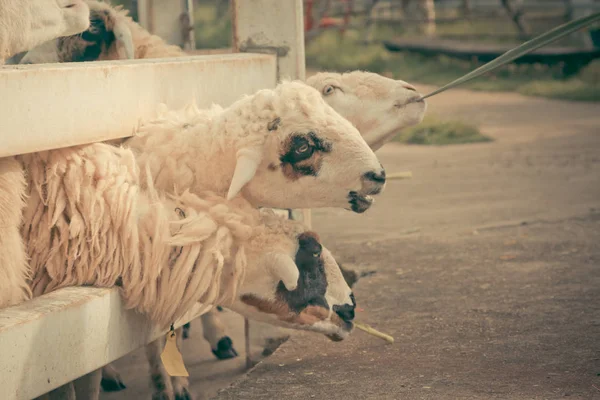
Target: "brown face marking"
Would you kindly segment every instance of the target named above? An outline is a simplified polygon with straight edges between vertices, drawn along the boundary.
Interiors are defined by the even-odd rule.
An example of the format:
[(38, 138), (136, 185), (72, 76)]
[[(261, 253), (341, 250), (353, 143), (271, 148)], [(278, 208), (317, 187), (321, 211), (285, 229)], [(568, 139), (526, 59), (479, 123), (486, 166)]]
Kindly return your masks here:
[(58, 39), (58, 46), (59, 58), (61, 62), (77, 62), (94, 61), (98, 60), (104, 51), (111, 47), (116, 39), (113, 30), (114, 22), (110, 11), (106, 10), (90, 10), (90, 27), (85, 31), (79, 34), (61, 38)]
[(277, 169), (277, 165), (273, 163), (271, 163), (268, 165), (268, 169), (271, 171), (276, 171)]
[[(281, 320), (293, 324), (308, 325), (312, 325), (318, 322), (326, 320), (329, 316), (329, 311), (319, 306), (309, 306), (299, 313), (292, 312), (288, 306), (281, 300), (270, 301), (270, 300), (263, 299), (251, 294), (246, 294), (241, 297), (242, 302), (255, 308), (264, 313), (276, 315)], [(331, 320), (336, 324), (342, 327), (343, 323), (340, 318), (333, 314)]]
[(290, 180), (294, 181), (303, 176), (317, 176), (322, 165), (324, 153), (330, 152), (332, 147), (331, 144), (321, 139), (313, 132), (310, 132), (306, 134), (295, 134), (290, 136), (283, 145), (282, 155), (280, 157), (281, 165), (283, 174)]

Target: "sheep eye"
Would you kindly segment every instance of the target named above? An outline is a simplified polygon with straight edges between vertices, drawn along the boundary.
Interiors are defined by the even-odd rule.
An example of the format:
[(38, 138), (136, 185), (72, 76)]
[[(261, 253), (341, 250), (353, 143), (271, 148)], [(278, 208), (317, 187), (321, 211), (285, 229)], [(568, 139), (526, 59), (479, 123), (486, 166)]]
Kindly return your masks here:
[(331, 85), (328, 85), (324, 87), (323, 92), (324, 95), (328, 95), (332, 94), (335, 90), (335, 87)]
[(300, 146), (300, 147), (295, 150), (297, 154), (301, 154), (306, 153), (309, 149), (309, 145), (306, 143), (305, 143)]

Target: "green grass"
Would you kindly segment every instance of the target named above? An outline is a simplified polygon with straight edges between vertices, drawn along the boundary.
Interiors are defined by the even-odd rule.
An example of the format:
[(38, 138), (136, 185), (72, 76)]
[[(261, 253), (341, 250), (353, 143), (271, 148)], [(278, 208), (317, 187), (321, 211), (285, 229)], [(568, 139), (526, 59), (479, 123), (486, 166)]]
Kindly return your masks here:
[[(460, 61), (443, 56), (427, 57), (411, 53), (395, 53), (387, 51), (381, 44), (362, 45), (363, 33), (355, 31), (347, 32), (343, 39), (337, 31), (327, 31), (306, 46), (306, 58), (307, 66), (314, 69), (322, 69), (342, 72), (351, 70), (360, 69), (388, 75), (410, 82), (417, 82), (441, 86), (467, 73), (481, 65), (480, 63)], [(589, 65), (576, 76), (565, 80), (558, 66), (552, 67), (537, 65), (508, 65), (467, 83), (462, 87), (474, 90), (495, 91), (513, 91), (527, 95), (577, 101), (600, 101), (600, 60)]]
[(394, 141), (407, 144), (426, 145), (432, 145), (441, 146), (445, 145), (487, 142), (492, 141), (492, 139), (482, 134), (477, 127), (460, 121), (444, 121), (440, 120), (435, 117), (428, 116), (419, 124), (413, 127), (405, 129), (394, 138)]
[(196, 3), (194, 10), (194, 20), (196, 48), (201, 49), (205, 49), (226, 48), (232, 46), (232, 28), (230, 14), (225, 11), (225, 14), (219, 17), (216, 5), (209, 1), (205, 1), (199, 5)]

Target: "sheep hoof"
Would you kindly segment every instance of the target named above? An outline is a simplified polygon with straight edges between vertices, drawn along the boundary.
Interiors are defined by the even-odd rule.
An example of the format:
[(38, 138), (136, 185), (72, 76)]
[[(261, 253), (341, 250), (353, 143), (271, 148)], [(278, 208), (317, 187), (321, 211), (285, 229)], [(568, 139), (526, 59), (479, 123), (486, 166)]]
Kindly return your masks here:
[(217, 345), (217, 349), (212, 349), (213, 354), (219, 359), (222, 360), (234, 358), (238, 356), (238, 352), (234, 349), (232, 341), (228, 336), (224, 336), (224, 337), (220, 339)]
[(191, 322), (190, 324), (189, 322), (184, 325), (183, 326), (182, 333), (182, 337), (183, 339), (187, 339), (190, 337), (190, 333), (189, 332), (191, 328)]
[(175, 400), (191, 400), (195, 399), (193, 397), (187, 388), (182, 388), (182, 392), (180, 393), (176, 393), (175, 398)]
[(113, 392), (120, 391), (126, 389), (126, 386), (119, 378), (113, 377), (109, 378), (102, 378), (101, 382), (101, 386), (104, 392)]

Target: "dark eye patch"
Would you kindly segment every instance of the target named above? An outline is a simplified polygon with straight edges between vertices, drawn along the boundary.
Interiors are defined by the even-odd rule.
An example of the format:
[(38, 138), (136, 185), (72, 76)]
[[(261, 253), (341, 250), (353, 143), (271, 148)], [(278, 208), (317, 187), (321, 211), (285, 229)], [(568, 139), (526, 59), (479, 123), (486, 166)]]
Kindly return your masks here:
[(298, 236), (299, 249), (296, 254), (295, 261), (299, 271), (298, 287), (292, 291), (288, 291), (281, 281), (277, 288), (277, 296), (285, 302), (293, 312), (299, 313), (309, 306), (318, 306), (329, 309), (329, 306), (325, 298), (325, 294), (328, 286), (324, 268), (324, 264), (321, 254), (322, 248), (317, 235), (311, 232), (306, 232)]
[(290, 137), (287, 143), (284, 147), (284, 153), (280, 158), (282, 170), (287, 177), (292, 180), (298, 179), (302, 176), (317, 176), (321, 166), (322, 160), (321, 154), (330, 152), (332, 147), (331, 144), (319, 138), (316, 133), (311, 131), (306, 134), (296, 134)]
[[(292, 137), (290, 143), (288, 152), (280, 158), (281, 162), (294, 164), (301, 161), (305, 160), (311, 157), (314, 152), (315, 148), (309, 141), (306, 136), (297, 135)], [(306, 151), (302, 150), (306, 149)]]

